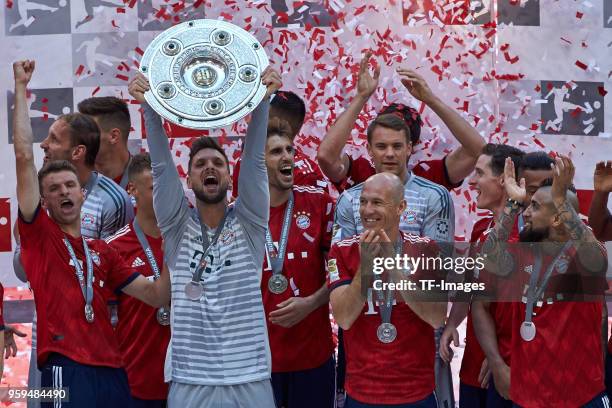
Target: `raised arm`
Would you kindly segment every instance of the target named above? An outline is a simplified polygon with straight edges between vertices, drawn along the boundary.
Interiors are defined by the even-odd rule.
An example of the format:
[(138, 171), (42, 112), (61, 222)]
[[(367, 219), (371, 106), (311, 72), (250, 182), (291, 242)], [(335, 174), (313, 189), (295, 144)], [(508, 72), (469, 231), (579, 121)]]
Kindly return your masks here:
[(262, 74), (262, 83), (268, 87), (265, 97), (253, 112), (247, 131), (241, 161), (241, 167), (238, 182), (239, 196), (236, 202), (236, 207), (237, 214), (242, 214), (248, 220), (263, 228), (267, 228), (269, 216), (269, 191), (265, 161), (265, 147), (266, 143), (270, 96), (281, 87), (282, 82), (279, 74), (269, 66)]
[(519, 184), (516, 180), (514, 165), (509, 156), (506, 160), (504, 170), (504, 185), (508, 199), (494, 226), (489, 233), (482, 247), (483, 254), (486, 255), (485, 268), (490, 271), (494, 271), (498, 270), (502, 276), (506, 276), (514, 271), (515, 261), (513, 257), (508, 251), (508, 241), (521, 206), (526, 200), (525, 178), (521, 179)]
[(377, 87), (380, 74), (380, 67), (375, 64), (373, 77), (369, 72), (369, 62), (372, 54), (369, 50), (364, 56), (360, 64), (358, 76), (357, 90), (357, 94), (350, 103), (347, 108), (338, 118), (334, 124), (330, 127), (321, 143), (317, 152), (317, 160), (322, 171), (332, 182), (339, 182), (347, 177), (349, 168), (349, 156), (342, 151), (347, 142), (355, 125), (357, 119), (370, 97)]
[(397, 71), (400, 76), (402, 82), (412, 96), (424, 103), (437, 114), (460, 144), (460, 146), (447, 156), (445, 162), (447, 173), (450, 179), (453, 184), (459, 183), (473, 171), (476, 162), (485, 143), (485, 141), (475, 128), (468, 123), (458, 112), (447, 105), (433, 93), (424, 79), (414, 71), (408, 69), (400, 68)]
[(602, 241), (612, 241), (612, 216), (607, 206), (609, 194), (612, 190), (612, 161), (597, 163), (594, 174), (594, 192), (589, 212), (589, 223), (596, 238)]
[(171, 154), (168, 139), (163, 128), (161, 118), (146, 102), (143, 93), (150, 90), (148, 80), (143, 74), (138, 73), (129, 85), (129, 92), (132, 97), (141, 103), (144, 113), (144, 119), (147, 136), (147, 140), (152, 163), (152, 172), (154, 180), (154, 189), (153, 200), (154, 208), (160, 229), (165, 233), (172, 227), (185, 224), (183, 218), (188, 215), (188, 206), (176, 167)]
[(13, 115), (13, 143), (16, 161), (17, 191), (18, 206), (24, 221), (31, 221), (40, 202), (40, 197), (37, 173), (34, 161), (33, 146), (33, 134), (29, 116), (29, 110), (27, 102), (26, 89), (30, 81), (35, 68), (35, 62), (29, 60), (13, 62), (13, 66), (15, 85), (15, 101)]

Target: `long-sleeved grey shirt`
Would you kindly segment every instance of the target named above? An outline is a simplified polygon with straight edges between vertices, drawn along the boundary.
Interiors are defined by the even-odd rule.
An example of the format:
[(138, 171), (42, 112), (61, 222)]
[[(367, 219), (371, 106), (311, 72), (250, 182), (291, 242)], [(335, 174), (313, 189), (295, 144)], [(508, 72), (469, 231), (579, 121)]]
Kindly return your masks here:
[[(164, 241), (165, 259), (170, 271), (172, 289), (171, 312), (172, 337), (169, 347), (166, 366), (166, 379), (180, 383), (203, 385), (232, 385), (268, 379), (271, 373), (271, 364), (265, 317), (261, 296), (260, 285), (265, 244), (265, 232), (269, 217), (269, 193), (264, 154), (266, 139), (269, 104), (267, 98), (254, 111), (246, 136), (239, 186), (241, 193), (228, 216), (217, 243), (210, 248), (207, 266), (201, 280), (204, 290), (202, 299), (194, 301), (186, 297), (184, 287), (190, 281), (202, 255), (202, 234), (197, 211), (188, 205), (160, 118), (148, 105), (143, 107), (154, 181), (153, 204)], [(209, 239), (215, 231), (208, 230)]]

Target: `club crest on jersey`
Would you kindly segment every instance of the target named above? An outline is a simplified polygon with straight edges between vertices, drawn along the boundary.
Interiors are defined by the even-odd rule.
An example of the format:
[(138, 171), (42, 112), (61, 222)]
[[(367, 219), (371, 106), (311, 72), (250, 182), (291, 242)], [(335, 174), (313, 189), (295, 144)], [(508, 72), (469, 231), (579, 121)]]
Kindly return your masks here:
[(89, 214), (83, 214), (82, 219), (82, 224), (84, 224), (95, 225), (95, 218), (93, 215)]
[(407, 210), (402, 214), (401, 221), (406, 224), (413, 224), (417, 222), (417, 219), (416, 212), (412, 210)]
[(310, 223), (309, 213), (302, 212), (298, 212), (294, 217), (296, 218), (296, 224), (300, 229), (304, 230), (309, 228), (311, 221)]
[(234, 239), (234, 234), (232, 230), (228, 229), (224, 229), (224, 230), (219, 237), (219, 241), (224, 245), (229, 245)]
[(339, 274), (337, 266), (336, 259), (329, 259), (327, 264), (329, 276), (329, 281), (332, 282), (339, 280)]

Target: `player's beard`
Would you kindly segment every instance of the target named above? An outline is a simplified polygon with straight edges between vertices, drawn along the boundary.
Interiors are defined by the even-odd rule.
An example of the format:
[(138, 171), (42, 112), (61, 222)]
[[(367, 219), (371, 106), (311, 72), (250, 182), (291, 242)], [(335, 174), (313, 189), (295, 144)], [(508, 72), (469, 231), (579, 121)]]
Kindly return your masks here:
[(521, 229), (519, 234), (519, 238), (520, 242), (541, 242), (545, 239), (549, 237), (550, 229), (549, 227), (537, 229), (531, 227)]
[(206, 204), (217, 204), (227, 198), (227, 194), (228, 186), (224, 185), (225, 186), (220, 186), (218, 192), (214, 195), (206, 195), (203, 191), (199, 190), (193, 190), (195, 197), (200, 201)]

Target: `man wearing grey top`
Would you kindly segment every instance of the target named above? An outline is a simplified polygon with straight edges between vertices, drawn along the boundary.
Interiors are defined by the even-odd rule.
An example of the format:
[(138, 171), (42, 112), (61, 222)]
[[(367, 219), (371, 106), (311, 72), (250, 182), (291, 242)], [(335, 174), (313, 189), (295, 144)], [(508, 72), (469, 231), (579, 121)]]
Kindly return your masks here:
[(281, 87), (280, 75), (268, 67), (262, 74), (262, 83), (267, 86), (266, 97), (254, 111), (246, 134), (239, 185), (241, 195), (232, 206), (227, 204), (227, 194), (230, 178), (228, 158), (214, 139), (203, 137), (193, 142), (189, 157), (187, 184), (196, 196), (196, 209), (189, 208), (159, 116), (145, 102), (143, 93), (149, 90), (148, 80), (140, 73), (129, 85), (130, 94), (143, 104), (145, 123), (154, 179), (153, 205), (164, 240), (164, 251), (171, 277), (171, 315), (172, 335), (166, 359), (166, 380), (171, 382), (168, 398), (168, 407), (245, 407), (254, 405), (265, 408), (275, 406), (270, 380), (271, 372), (270, 353), (260, 287), (266, 232), (269, 216), (269, 195), (266, 167), (264, 158), (270, 95)]

